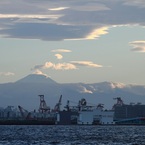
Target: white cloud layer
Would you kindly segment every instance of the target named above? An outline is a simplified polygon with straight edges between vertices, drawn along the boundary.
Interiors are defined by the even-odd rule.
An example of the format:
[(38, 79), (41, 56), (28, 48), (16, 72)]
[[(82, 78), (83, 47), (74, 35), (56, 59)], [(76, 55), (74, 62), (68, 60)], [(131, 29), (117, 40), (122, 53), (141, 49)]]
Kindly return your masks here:
[(71, 50), (65, 49), (55, 49), (57, 50), (52, 50), (52, 52), (57, 52), (62, 53), (73, 52)]
[(124, 4), (131, 6), (136, 6), (141, 8), (145, 8), (145, 1), (143, 0), (125, 0)]
[(92, 91), (87, 89), (86, 87), (82, 86), (79, 87), (83, 90), (79, 91), (82, 93), (94, 94), (93, 93)]
[(39, 69), (37, 70), (42, 69), (49, 69), (52, 68), (50, 69), (61, 70), (70, 70), (77, 69), (76, 66), (70, 63), (58, 63), (56, 64), (51, 62), (47, 62), (43, 65), (37, 65), (32, 69), (36, 70)]
[(64, 10), (70, 8), (68, 7), (59, 7), (55, 8), (51, 8), (47, 10), (54, 11), (59, 11)]
[(71, 63), (77, 66), (83, 66), (92, 67), (96, 68), (103, 67), (102, 65), (96, 64), (91, 61), (71, 61)]
[(38, 39), (50, 41), (55, 40), (55, 41), (66, 40), (92, 39), (96, 39), (102, 35), (107, 33), (108, 28), (113, 26), (128, 25), (136, 25), (136, 24), (140, 25), (145, 26), (145, 14), (144, 16), (145, 11), (144, 6), (145, 8), (145, 1), (143, 0), (94, 0), (76, 0), (78, 1), (70, 0), (54, 0), (56, 1), (44, 0), (6, 0), (4, 1), (0, 0), (0, 36), (3, 37), (10, 38), (33, 39)]
[(38, 69), (37, 69), (32, 73), (35, 74), (39, 75), (43, 75), (47, 77), (48, 77), (48, 75), (43, 73), (43, 72)]
[(97, 64), (96, 64), (90, 61), (72, 61), (68, 63), (64, 62), (65, 63), (55, 63), (57, 64), (50, 62), (45, 62), (45, 64), (43, 65), (35, 65), (33, 69), (32, 70), (48, 69), (63, 70), (74, 70), (79, 68), (79, 66), (87, 67), (96, 68), (100, 68), (104, 66)]
[(58, 59), (62, 59), (64, 57), (60, 54), (55, 54), (56, 58)]
[(107, 30), (108, 32), (108, 28), (107, 27), (103, 27), (95, 30), (92, 30), (94, 31), (89, 34), (88, 35), (86, 38), (87, 39), (94, 39), (99, 37), (100, 36), (108, 33)]
[(133, 48), (134, 49), (130, 49), (135, 52), (140, 52), (145, 53), (145, 41), (134, 41), (129, 43)]
[(5, 17), (5, 19), (12, 18), (28, 19), (56, 19), (60, 17), (60, 15), (31, 15), (17, 14), (0, 14), (0, 19), (4, 19)]

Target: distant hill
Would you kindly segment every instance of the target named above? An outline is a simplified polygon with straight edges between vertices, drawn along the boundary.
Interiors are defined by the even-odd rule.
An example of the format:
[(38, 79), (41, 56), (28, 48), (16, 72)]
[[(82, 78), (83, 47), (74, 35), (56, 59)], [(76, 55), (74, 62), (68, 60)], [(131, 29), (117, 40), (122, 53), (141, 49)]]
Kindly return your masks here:
[(31, 74), (13, 83), (10, 83), (0, 84), (0, 107), (5, 107), (9, 105), (13, 106), (17, 106), (19, 105), (29, 110), (36, 109), (38, 109), (40, 104), (38, 95), (44, 95), (48, 106), (50, 106), (52, 109), (58, 101), (61, 94), (62, 96), (62, 110), (65, 103), (66, 105), (67, 100), (70, 100), (70, 105), (77, 105), (79, 99), (84, 98), (86, 99), (88, 104), (92, 105), (96, 105), (100, 103), (103, 103), (105, 108), (107, 109), (111, 109), (114, 103), (117, 101), (112, 99), (116, 97), (121, 97), (124, 101), (124, 103), (128, 103), (132, 102), (135, 103), (140, 102), (144, 104), (145, 104), (145, 86), (137, 85), (126, 85), (121, 83), (107, 82), (103, 82), (90, 84), (80, 83), (66, 83), (64, 84), (58, 83), (50, 78), (43, 75), (41, 75)]

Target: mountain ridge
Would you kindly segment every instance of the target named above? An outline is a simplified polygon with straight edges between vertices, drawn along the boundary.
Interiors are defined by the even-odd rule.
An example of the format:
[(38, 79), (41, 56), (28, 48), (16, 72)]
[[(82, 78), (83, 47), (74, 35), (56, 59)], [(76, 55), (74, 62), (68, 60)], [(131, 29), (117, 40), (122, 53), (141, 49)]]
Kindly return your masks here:
[(89, 84), (83, 83), (58, 83), (49, 77), (43, 75), (31, 74), (13, 83), (0, 84), (0, 97), (1, 101), (0, 103), (0, 107), (3, 106), (11, 105), (16, 106), (21, 105), (25, 107), (23, 108), (31, 108), (31, 109), (40, 107), (39, 106), (39, 99), (38, 95), (43, 94), (45, 95), (45, 99), (48, 104), (52, 107), (56, 104), (58, 100), (60, 95), (62, 95), (63, 96), (62, 103), (64, 107), (67, 101), (68, 100), (72, 100), (77, 102), (79, 99), (84, 98), (89, 102), (95, 103), (96, 105), (99, 103), (104, 103), (107, 108), (111, 108), (112, 105), (113, 107), (114, 101), (113, 103), (113, 98), (117, 97), (121, 97), (126, 103), (133, 102), (141, 102), (145, 104), (145, 86), (139, 85), (126, 85), (122, 83), (107, 82), (91, 83), (93, 84), (87, 83)]

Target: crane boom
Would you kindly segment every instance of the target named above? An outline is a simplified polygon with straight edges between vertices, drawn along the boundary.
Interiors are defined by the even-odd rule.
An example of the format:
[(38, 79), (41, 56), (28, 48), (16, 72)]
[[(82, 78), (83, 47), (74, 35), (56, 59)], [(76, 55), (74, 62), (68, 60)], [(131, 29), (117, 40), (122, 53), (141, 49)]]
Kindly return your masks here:
[(27, 116), (31, 114), (30, 113), (22, 107), (20, 106), (18, 106), (19, 109), (22, 117), (26, 119), (27, 119)]
[(62, 98), (62, 95), (61, 95), (57, 104), (55, 105), (54, 110), (56, 112), (60, 111), (61, 102)]

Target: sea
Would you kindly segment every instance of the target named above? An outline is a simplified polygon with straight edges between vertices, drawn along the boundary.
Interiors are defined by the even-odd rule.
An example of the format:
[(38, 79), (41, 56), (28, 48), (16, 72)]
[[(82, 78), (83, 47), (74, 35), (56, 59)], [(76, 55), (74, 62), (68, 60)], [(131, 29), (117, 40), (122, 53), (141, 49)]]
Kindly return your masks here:
[(1, 125), (0, 128), (0, 145), (145, 145), (145, 126), (99, 126), (95, 125), (97, 126), (73, 125), (69, 126), (69, 125), (64, 126), (62, 125), (29, 125)]

